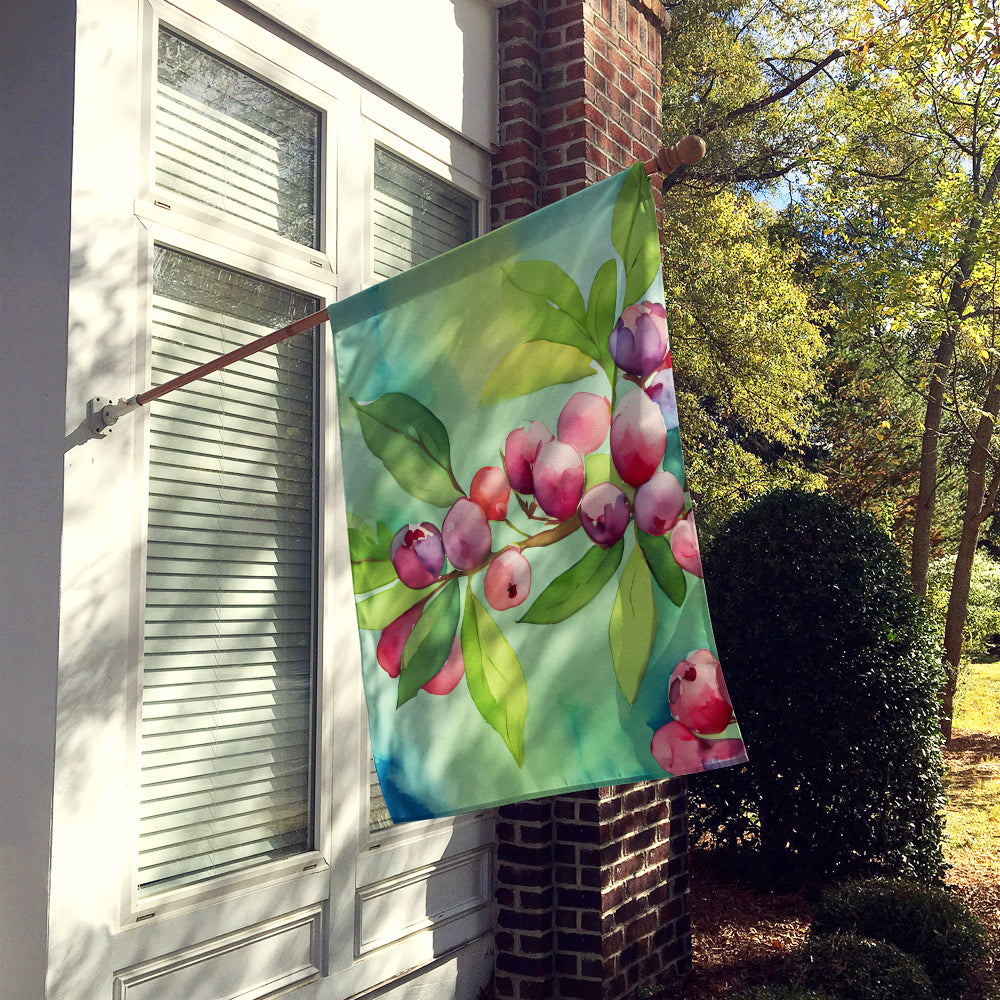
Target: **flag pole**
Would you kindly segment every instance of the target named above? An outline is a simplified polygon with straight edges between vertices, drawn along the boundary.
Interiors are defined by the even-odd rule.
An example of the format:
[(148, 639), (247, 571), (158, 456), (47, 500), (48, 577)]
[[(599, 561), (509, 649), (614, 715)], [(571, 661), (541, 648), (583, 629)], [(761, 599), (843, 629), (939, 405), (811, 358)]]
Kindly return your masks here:
[(117, 403), (98, 396), (88, 401), (88, 421), (92, 432), (95, 436), (104, 437), (121, 416), (188, 384), (310, 329), (328, 320), (328, 309), (324, 308), (203, 364), (156, 387), (151, 388), (126, 399), (119, 399)]
[(653, 159), (645, 161), (643, 165), (646, 175), (660, 173), (666, 176), (683, 165), (693, 165), (699, 162), (705, 155), (707, 148), (705, 141), (702, 137), (692, 134), (685, 137), (671, 147), (661, 146)]
[[(328, 310), (325, 308), (263, 336), (213, 360), (199, 366), (156, 387), (150, 388), (127, 399), (113, 400), (101, 397), (95, 397), (87, 402), (88, 422), (92, 435), (104, 438), (121, 416), (190, 383), (308, 330), (328, 320)], [(684, 165), (693, 165), (701, 160), (706, 150), (705, 140), (695, 135), (689, 135), (670, 147), (661, 146), (653, 158), (642, 163), (646, 175), (658, 173), (666, 175)]]

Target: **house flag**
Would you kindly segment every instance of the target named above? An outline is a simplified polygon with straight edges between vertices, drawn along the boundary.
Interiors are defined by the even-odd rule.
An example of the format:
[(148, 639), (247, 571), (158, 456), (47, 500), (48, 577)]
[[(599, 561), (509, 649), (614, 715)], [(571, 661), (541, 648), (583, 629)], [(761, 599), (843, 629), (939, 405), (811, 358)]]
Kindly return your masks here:
[(394, 822), (454, 814), (550, 794), (689, 773), (742, 762), (747, 758), (716, 654), (682, 459), (665, 317), (657, 224), (649, 181), (639, 165), (330, 307), (350, 556), (373, 756), (387, 806)]

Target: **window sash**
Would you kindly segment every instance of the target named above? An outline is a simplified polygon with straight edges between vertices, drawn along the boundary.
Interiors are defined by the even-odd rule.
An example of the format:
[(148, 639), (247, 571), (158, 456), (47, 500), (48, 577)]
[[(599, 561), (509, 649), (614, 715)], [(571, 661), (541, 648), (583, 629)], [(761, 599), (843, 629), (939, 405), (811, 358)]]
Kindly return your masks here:
[[(309, 331), (175, 391), (149, 408), (149, 484), (140, 748), (140, 802), (137, 879), (140, 898), (313, 849), (315, 667), (316, 489), (314, 463), (316, 431), (315, 336)], [(312, 297), (158, 246), (153, 269), (152, 382), (156, 384), (319, 308)]]
[(320, 112), (161, 26), (158, 37), (159, 54), (155, 101), (154, 132), (155, 183), (160, 190), (172, 192), (222, 212), (235, 220), (313, 248), (318, 247)]

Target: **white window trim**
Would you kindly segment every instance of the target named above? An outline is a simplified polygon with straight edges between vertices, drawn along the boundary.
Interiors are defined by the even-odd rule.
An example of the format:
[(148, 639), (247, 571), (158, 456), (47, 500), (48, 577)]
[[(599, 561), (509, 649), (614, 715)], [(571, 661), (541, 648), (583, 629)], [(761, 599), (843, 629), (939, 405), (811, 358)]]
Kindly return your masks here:
[[(347, 76), (212, 0), (190, 0), (182, 10), (166, 0), (145, 0), (140, 74), (143, 84), (141, 186), (133, 208), (142, 228), (139, 251), (138, 343), (135, 355), (136, 385), (148, 387), (153, 242), (316, 295), (324, 305), (372, 283), (370, 254), (375, 142), (477, 198), (480, 234), (488, 225), (489, 160), (483, 149), (406, 111), (399, 102), (375, 95)], [(117, 931), (112, 940), (113, 967), (127, 970), (210, 937), (215, 938), (301, 908), (325, 906), (324, 996), (347, 996), (392, 979), (492, 930), (490, 871), (494, 811), (404, 825), (368, 835), (368, 729), (361, 678), (360, 648), (354, 615), (344, 612), (353, 602), (337, 428), (329, 419), (318, 422), (320, 455), (318, 536), (323, 568), (318, 580), (314, 851), (138, 900), (133, 867), (136, 835), (145, 534), (149, 425), (143, 410), (136, 412), (133, 489), (137, 527), (132, 538), (132, 575), (128, 681), (126, 805), (128, 813)], [(307, 248), (234, 222), (178, 195), (160, 196), (152, 185), (152, 90), (159, 19), (163, 24), (319, 109), (324, 117), (321, 133), (320, 250)], [(482, 901), (443, 915), (438, 924), (417, 921), (361, 950), (360, 941), (363, 898), (461, 866), (478, 864)], [(320, 413), (337, 413), (333, 350), (324, 324), (318, 362)]]

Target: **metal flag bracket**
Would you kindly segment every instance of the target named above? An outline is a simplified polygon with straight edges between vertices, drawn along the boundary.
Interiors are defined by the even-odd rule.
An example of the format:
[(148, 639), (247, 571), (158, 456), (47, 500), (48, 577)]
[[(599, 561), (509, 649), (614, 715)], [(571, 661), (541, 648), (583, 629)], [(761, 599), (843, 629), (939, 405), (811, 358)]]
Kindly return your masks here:
[(111, 433), (113, 426), (121, 416), (137, 408), (140, 404), (136, 395), (126, 400), (121, 398), (117, 402), (105, 397), (96, 396), (87, 401), (87, 414), (88, 424), (93, 436), (102, 438)]

